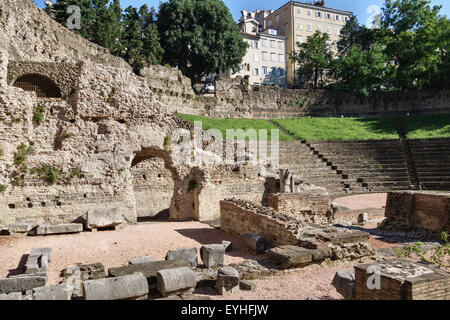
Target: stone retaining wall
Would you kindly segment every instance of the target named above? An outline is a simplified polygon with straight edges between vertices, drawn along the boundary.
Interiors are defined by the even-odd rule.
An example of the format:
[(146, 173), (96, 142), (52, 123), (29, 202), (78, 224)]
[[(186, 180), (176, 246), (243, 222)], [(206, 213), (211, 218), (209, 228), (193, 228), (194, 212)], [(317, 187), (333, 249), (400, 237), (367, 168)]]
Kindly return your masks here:
[(421, 192), (405, 191), (403, 192), (392, 192), (388, 193), (385, 213), (386, 219), (383, 224), (383, 228), (388, 228), (409, 231), (417, 230), (433, 234), (438, 238), (443, 231), (450, 233), (450, 194), (443, 192)]

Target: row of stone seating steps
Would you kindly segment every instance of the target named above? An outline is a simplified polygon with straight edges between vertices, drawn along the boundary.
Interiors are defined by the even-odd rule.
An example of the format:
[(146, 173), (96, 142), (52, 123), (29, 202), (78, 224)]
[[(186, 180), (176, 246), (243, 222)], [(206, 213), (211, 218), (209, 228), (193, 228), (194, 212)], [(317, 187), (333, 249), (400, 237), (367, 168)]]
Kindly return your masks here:
[(318, 156), (326, 160), (328, 165), (347, 178), (359, 184), (362, 189), (367, 190), (375, 191), (408, 189), (410, 185), (410, 180), (407, 165), (399, 141), (377, 141), (373, 142), (357, 141), (346, 141), (344, 142), (309, 142), (308, 144)]
[(450, 139), (439, 139), (417, 140), (409, 140), (412, 153), (412, 157), (414, 161), (418, 178), (423, 189), (436, 190), (450, 190)]
[(283, 155), (280, 159), (280, 166), (283, 168), (288, 168), (294, 172), (297, 176), (307, 183), (326, 188), (330, 194), (343, 194), (350, 188), (353, 181), (344, 178), (329, 166), (328, 166), (326, 161), (318, 157), (309, 149), (304, 142), (298, 141), (291, 141), (280, 144), (280, 155)]

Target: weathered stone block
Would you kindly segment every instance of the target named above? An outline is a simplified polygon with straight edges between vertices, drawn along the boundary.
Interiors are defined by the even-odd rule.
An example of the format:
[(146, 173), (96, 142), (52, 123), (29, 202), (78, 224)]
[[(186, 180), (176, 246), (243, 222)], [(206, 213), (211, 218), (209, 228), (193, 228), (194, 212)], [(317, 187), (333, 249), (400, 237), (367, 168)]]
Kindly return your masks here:
[(25, 265), (25, 271), (27, 274), (36, 273), (47, 273), (48, 271), (48, 255), (46, 254), (43, 254), (39, 255), (29, 255), (27, 259), (27, 261)]
[(149, 289), (146, 278), (140, 273), (130, 275), (108, 278), (84, 281), (85, 300), (114, 300), (137, 299), (145, 299), (148, 297)]
[(166, 256), (166, 260), (182, 260), (186, 261), (189, 265), (191, 267), (197, 267), (198, 265), (198, 253), (197, 248), (183, 248), (185, 249), (180, 249), (172, 250), (168, 251), (167, 255)]
[(223, 266), (224, 264), (225, 249), (223, 245), (221, 244), (212, 244), (210, 245), (205, 245), (201, 247), (200, 252), (201, 258), (205, 266), (208, 268), (216, 266)]
[(264, 253), (266, 249), (267, 243), (266, 239), (261, 235), (260, 235), (249, 233), (242, 235), (244, 241), (247, 245), (247, 246), (258, 254)]
[(243, 290), (247, 291), (251, 291), (256, 289), (256, 283), (255, 283), (251, 281), (245, 280), (241, 280), (239, 284), (240, 289)]
[(13, 224), (9, 225), (8, 229), (10, 233), (19, 233), (26, 234), (32, 229), (32, 225), (27, 223), (16, 223), (18, 224)]
[(222, 241), (222, 245), (223, 244), (225, 248), (225, 252), (231, 252), (233, 249), (233, 243), (229, 241), (224, 241), (226, 240)]
[(370, 234), (366, 232), (358, 231), (354, 231), (350, 232), (342, 232), (330, 233), (321, 235), (321, 237), (325, 240), (330, 242), (333, 244), (338, 244), (356, 242), (363, 242), (367, 241), (370, 237)]
[(37, 231), (37, 235), (43, 235), (62, 234), (75, 233), (79, 233), (83, 231), (83, 224), (73, 223), (71, 224), (47, 225), (43, 226), (38, 226)]
[(92, 229), (111, 227), (117, 226), (123, 223), (123, 216), (121, 211), (117, 207), (112, 209), (98, 210), (88, 212), (87, 219), (87, 228)]
[(4, 294), (0, 294), (0, 301), (7, 301), (22, 300), (22, 293), (20, 292), (13, 292), (15, 293)]
[(355, 283), (355, 274), (354, 270), (341, 270), (343, 271), (338, 271), (335, 275), (332, 282), (332, 285), (336, 288), (337, 292), (341, 294), (346, 300), (350, 300), (354, 299), (355, 295), (354, 293)]
[(168, 296), (175, 293), (185, 292), (191, 290), (196, 286), (197, 280), (196, 274), (192, 270), (187, 267), (183, 267), (179, 268), (169, 269), (158, 271), (157, 274), (157, 287), (159, 292), (164, 296)]
[(36, 287), (33, 291), (33, 300), (71, 300), (73, 291), (72, 287), (66, 284), (61, 284), (57, 285), (37, 288)]
[(19, 277), (0, 279), (0, 294), (5, 293), (23, 292), (32, 289), (39, 287), (45, 286), (47, 278), (40, 276), (23, 276)]
[(236, 292), (239, 288), (239, 283), (240, 277), (239, 273), (236, 269), (226, 266), (219, 269), (217, 277), (216, 286), (217, 291), (222, 295), (229, 293)]
[(282, 266), (286, 268), (308, 263), (312, 261), (312, 255), (311, 250), (300, 247), (289, 245), (283, 246), (273, 248), (266, 251), (268, 257), (274, 260), (279, 262)]
[(154, 258), (149, 256), (144, 256), (146, 257), (135, 257), (129, 260), (129, 265), (134, 265), (143, 263), (152, 262), (158, 261)]
[(52, 248), (48, 247), (44, 248), (33, 248), (30, 253), (30, 256), (37, 256), (45, 254), (48, 256), (48, 262), (51, 262), (52, 252)]

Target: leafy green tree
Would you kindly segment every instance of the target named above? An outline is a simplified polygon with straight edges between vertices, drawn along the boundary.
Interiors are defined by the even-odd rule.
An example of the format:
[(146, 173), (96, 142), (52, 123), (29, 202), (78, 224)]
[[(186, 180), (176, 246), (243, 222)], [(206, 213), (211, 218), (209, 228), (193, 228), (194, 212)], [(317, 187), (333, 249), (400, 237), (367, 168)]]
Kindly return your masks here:
[(203, 76), (213, 72), (218, 73), (230, 70), (237, 71), (246, 52), (247, 45), (243, 40), (239, 29), (227, 7), (221, 0), (170, 0), (160, 4), (158, 16), (158, 28), (161, 39), (161, 44), (165, 52), (163, 62), (176, 66), (195, 83)]
[(328, 34), (317, 31), (312, 35), (308, 37), (306, 42), (302, 43), (297, 43), (298, 51), (291, 56), (291, 59), (298, 64), (297, 75), (296, 79), (299, 84), (305, 86), (312, 81), (313, 87), (316, 90), (319, 86), (319, 80), (324, 78), (329, 70), (332, 66), (332, 59), (333, 55), (329, 43), (329, 38)]
[(125, 48), (124, 50), (123, 57), (133, 68), (136, 73), (143, 67), (143, 61), (142, 52), (143, 50), (142, 33), (140, 22), (140, 17), (138, 12), (136, 8), (130, 6), (125, 9), (123, 17), (123, 27), (122, 42)]
[(334, 75), (339, 81), (329, 86), (332, 88), (345, 91), (350, 91), (362, 94), (367, 96), (374, 92), (381, 91), (386, 88), (386, 85), (389, 81), (392, 71), (392, 67), (386, 63), (387, 59), (383, 51), (383, 47), (375, 43), (367, 50), (361, 50), (361, 47), (355, 44), (349, 47), (344, 54), (334, 61)]
[(148, 65), (160, 64), (164, 55), (164, 51), (160, 43), (160, 39), (156, 23), (156, 12), (155, 8), (148, 9), (147, 5), (143, 5), (139, 10), (140, 22), (142, 33), (142, 43), (143, 41), (142, 55), (145, 61)]
[(359, 24), (356, 16), (352, 16), (347, 22), (345, 26), (342, 28), (339, 41), (337, 42), (337, 46), (339, 54), (345, 54), (349, 48), (353, 45), (357, 45), (363, 50), (368, 50), (375, 41), (375, 36), (376, 30), (369, 29), (365, 26)]
[(80, 9), (81, 19), (80, 24), (81, 30), (73, 29), (72, 31), (93, 42), (92, 22), (93, 24), (93, 13), (92, 9), (91, 0), (57, 0), (51, 8), (47, 7), (46, 10), (55, 20), (67, 28), (67, 23), (72, 15), (72, 13), (68, 13), (67, 10), (69, 6), (78, 6)]
[(430, 1), (426, 0), (386, 0), (381, 19), (381, 29), (378, 35), (380, 42), (385, 45), (385, 52), (389, 58), (395, 65), (395, 87), (400, 90), (411, 89), (420, 89), (429, 87), (438, 71), (439, 65), (442, 60), (442, 52), (439, 46), (439, 36), (443, 33), (438, 23), (443, 20), (439, 13), (441, 6), (430, 7)]

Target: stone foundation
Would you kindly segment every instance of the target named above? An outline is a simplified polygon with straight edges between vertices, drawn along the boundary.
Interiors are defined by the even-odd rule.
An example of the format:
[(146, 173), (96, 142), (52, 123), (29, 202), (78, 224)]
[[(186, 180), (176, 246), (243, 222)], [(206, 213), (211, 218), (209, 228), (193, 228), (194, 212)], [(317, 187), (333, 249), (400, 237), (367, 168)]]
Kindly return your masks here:
[(269, 206), (272, 207), (275, 211), (280, 212), (293, 217), (299, 220), (317, 223), (327, 223), (332, 221), (331, 199), (327, 192), (322, 189), (315, 189), (317, 190), (305, 191), (300, 193), (288, 194), (284, 193), (276, 194), (269, 194)]
[(403, 192), (390, 192), (388, 195), (385, 213), (386, 219), (383, 224), (383, 228), (405, 231), (420, 231), (432, 234), (439, 238), (442, 232), (450, 233), (450, 194), (443, 192), (418, 192), (407, 191)]
[[(355, 266), (355, 300), (450, 300), (450, 274), (436, 268), (403, 260), (384, 262), (374, 264), (365, 264)], [(369, 277), (374, 277), (373, 270), (379, 270), (380, 276), (380, 289), (369, 289), (367, 284)], [(373, 283), (370, 279), (368, 283)]]

